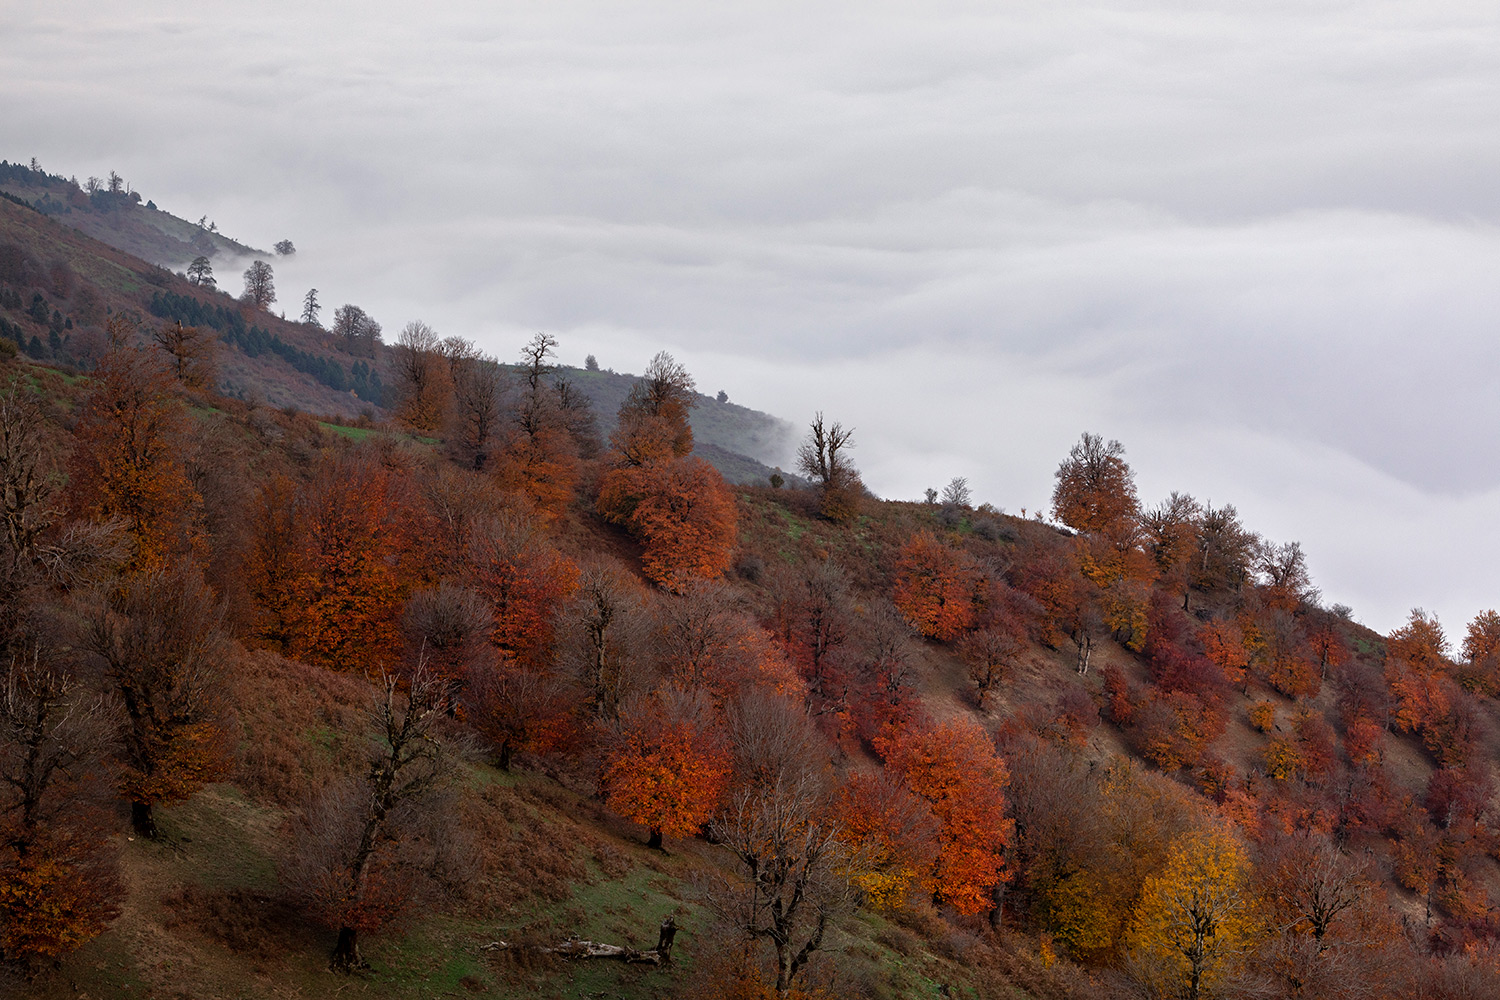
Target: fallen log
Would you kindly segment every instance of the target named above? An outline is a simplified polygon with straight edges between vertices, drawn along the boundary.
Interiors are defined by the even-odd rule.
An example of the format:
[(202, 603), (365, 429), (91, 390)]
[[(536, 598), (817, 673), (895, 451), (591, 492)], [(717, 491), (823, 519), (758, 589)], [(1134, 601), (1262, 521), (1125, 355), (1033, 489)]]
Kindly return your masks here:
[[(655, 949), (640, 951), (632, 948), (582, 939), (571, 938), (554, 947), (535, 947), (535, 952), (543, 954), (553, 954), (574, 960), (599, 959), (617, 960), (633, 964), (662, 965), (662, 955)], [(495, 941), (480, 947), (482, 951), (507, 950), (516, 946), (504, 941)]]

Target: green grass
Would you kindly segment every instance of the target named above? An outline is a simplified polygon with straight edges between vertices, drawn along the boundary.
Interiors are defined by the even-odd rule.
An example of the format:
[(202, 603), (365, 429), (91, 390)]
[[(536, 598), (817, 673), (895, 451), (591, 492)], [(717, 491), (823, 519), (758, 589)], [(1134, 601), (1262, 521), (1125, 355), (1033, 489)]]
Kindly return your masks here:
[(372, 428), (355, 427), (319, 421), (317, 425), (326, 430), (357, 442), (363, 442), (374, 436), (385, 432)]

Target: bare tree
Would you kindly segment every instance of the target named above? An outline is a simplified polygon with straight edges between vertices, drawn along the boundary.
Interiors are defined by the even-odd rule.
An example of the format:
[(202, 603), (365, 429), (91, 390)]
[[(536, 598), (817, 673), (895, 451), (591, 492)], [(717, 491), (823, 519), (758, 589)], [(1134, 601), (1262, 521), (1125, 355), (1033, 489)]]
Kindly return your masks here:
[(967, 634), (958, 643), (957, 652), (965, 664), (971, 681), (975, 684), (977, 706), (982, 709), (990, 692), (999, 685), (1024, 647), (1020, 638), (1009, 630), (995, 627), (986, 627)]
[(295, 254), (296, 250), (292, 241), (288, 239), (283, 239), (274, 244), (274, 249), (277, 254), (283, 256), (287, 256)]
[(44, 837), (46, 830), (88, 803), (80, 792), (116, 745), (115, 724), (107, 703), (51, 661), (42, 646), (31, 642), (30, 649), (13, 654), (8, 670), (0, 679), (0, 829), (4, 846), (24, 856)]
[(734, 880), (711, 895), (711, 902), (750, 942), (768, 942), (774, 955), (777, 993), (786, 993), (823, 943), (831, 923), (854, 904), (855, 893), (848, 882), (849, 854), (827, 812), (826, 792), (819, 777), (804, 773), (779, 775), (769, 784), (741, 789), (711, 829), (715, 839), (732, 853), (738, 861)]
[(817, 485), (820, 495), (820, 512), (830, 520), (845, 520), (856, 515), (863, 486), (857, 471), (846, 453), (852, 446), (853, 429), (846, 429), (839, 423), (826, 424), (822, 412), (818, 412), (811, 425), (808, 437), (798, 449), (798, 468)]
[(863, 666), (865, 673), (883, 698), (891, 704), (898, 704), (909, 687), (915, 666), (913, 640), (916, 632), (891, 602), (882, 600), (867, 609), (861, 627)]
[(972, 499), (972, 491), (966, 477), (959, 476), (952, 479), (942, 492), (941, 498), (943, 505), (964, 508), (970, 506)]
[(270, 265), (264, 261), (255, 260), (244, 273), (245, 288), (242, 298), (257, 308), (264, 309), (276, 300), (273, 271)]
[(486, 355), (473, 343), (461, 337), (449, 337), (442, 340), (441, 351), (448, 363), (449, 378), (453, 392), (453, 418), (456, 425), (455, 442), (475, 470), (482, 470), (486, 467), (500, 420), (504, 390), (503, 372), (496, 360)]
[(61, 514), (61, 504), (58, 494), (61, 478), (54, 459), (54, 449), (48, 446), (45, 430), (46, 420), (36, 396), (17, 379), (11, 379), (0, 391), (0, 528), (4, 533), (4, 555), (13, 574), (21, 564), (35, 561), (40, 537)]
[(197, 327), (184, 327), (180, 320), (171, 325), (158, 328), (152, 334), (153, 341), (169, 358), (169, 365), (176, 379), (185, 386), (195, 389), (205, 389), (212, 386), (216, 377), (214, 361), (218, 346), (218, 339), (210, 332)]
[(607, 721), (617, 717), (621, 701), (640, 683), (649, 625), (643, 590), (629, 575), (611, 563), (597, 562), (583, 565), (578, 588), (570, 602), (559, 611), (557, 644), (559, 664), (573, 673), (588, 692), (594, 715)]
[(801, 569), (781, 578), (775, 589), (778, 600), (777, 615), (783, 640), (801, 655), (813, 692), (821, 696), (830, 694), (826, 690), (830, 677), (836, 673), (842, 648), (848, 640), (853, 623), (853, 604), (847, 573), (831, 559), (805, 563)]
[(329, 967), (345, 972), (367, 967), (359, 952), (359, 932), (377, 929), (425, 895), (456, 891), (466, 873), (467, 851), (452, 822), (453, 809), (441, 799), (462, 761), (462, 748), (446, 738), (443, 729), (450, 705), (445, 682), (421, 667), (411, 674), (407, 688), (387, 677), (369, 712), (370, 750), (367, 771), (324, 788), (290, 826), (294, 845), (282, 867), (282, 880), (310, 914), (338, 932)]

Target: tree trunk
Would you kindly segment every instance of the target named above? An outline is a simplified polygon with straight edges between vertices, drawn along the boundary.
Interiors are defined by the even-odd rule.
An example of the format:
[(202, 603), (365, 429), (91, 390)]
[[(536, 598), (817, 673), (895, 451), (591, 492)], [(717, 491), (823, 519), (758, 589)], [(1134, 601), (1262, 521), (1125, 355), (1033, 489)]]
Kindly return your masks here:
[(499, 758), (498, 763), (501, 770), (507, 772), (511, 771), (512, 749), (510, 741), (506, 740), (499, 749)]
[(663, 834), (661, 829), (651, 827), (647, 844), (649, 849), (663, 850)]
[(349, 972), (367, 967), (360, 956), (357, 940), (357, 929), (344, 925), (339, 931), (338, 938), (330, 959), (330, 969), (341, 972)]
[(156, 839), (158, 835), (158, 830), (155, 823), (151, 802), (131, 801), (131, 823), (136, 834), (148, 839)]

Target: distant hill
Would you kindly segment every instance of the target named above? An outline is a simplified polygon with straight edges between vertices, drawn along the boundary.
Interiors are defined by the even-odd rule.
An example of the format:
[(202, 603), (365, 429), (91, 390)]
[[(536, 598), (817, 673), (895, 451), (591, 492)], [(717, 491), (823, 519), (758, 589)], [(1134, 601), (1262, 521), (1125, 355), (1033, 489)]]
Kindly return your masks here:
[(73, 228), (150, 263), (178, 269), (197, 256), (272, 256), (267, 252), (253, 248), (217, 232), (208, 219), (202, 224), (191, 222), (157, 208), (117, 176), (98, 182), (100, 186), (92, 193), (72, 179), (0, 160), (0, 191)]
[[(35, 359), (86, 371), (105, 349), (105, 324), (115, 312), (135, 316), (143, 337), (153, 327), (176, 321), (215, 330), (222, 344), (217, 360), (219, 391), (234, 398), (346, 420), (383, 418), (392, 399), (391, 348), (382, 346), (373, 358), (351, 357), (323, 327), (291, 321), (253, 307), (220, 290), (195, 285), (170, 269), (197, 255), (269, 255), (143, 203), (116, 177), (92, 194), (63, 177), (0, 160), (0, 337)], [(777, 417), (701, 394), (691, 420), (699, 453), (732, 482), (762, 482), (791, 455), (796, 429)], [(636, 375), (565, 368), (559, 370), (593, 402), (601, 434), (607, 439)]]

